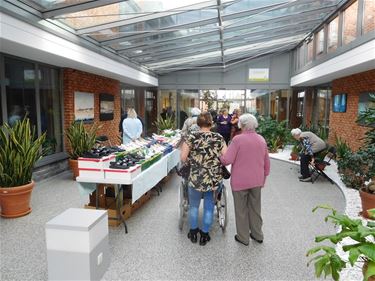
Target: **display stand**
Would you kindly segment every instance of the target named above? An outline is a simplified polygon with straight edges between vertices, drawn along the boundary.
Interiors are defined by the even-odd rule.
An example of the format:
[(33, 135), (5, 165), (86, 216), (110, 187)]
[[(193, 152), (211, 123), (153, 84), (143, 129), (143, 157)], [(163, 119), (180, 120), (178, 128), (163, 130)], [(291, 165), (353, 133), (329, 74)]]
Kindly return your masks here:
[(98, 190), (100, 184), (106, 184), (115, 186), (116, 200), (116, 204), (118, 219), (122, 221), (124, 225), (126, 234), (127, 232), (127, 228), (125, 220), (121, 213), (120, 209), (123, 204), (123, 192), (122, 185), (130, 185), (132, 189), (132, 204), (143, 195), (154, 187), (179, 163), (180, 155), (180, 150), (176, 149), (164, 156), (158, 161), (142, 172), (133, 179), (117, 179), (95, 178), (86, 178), (80, 176), (76, 178), (77, 183), (91, 192), (96, 191), (96, 209), (99, 205)]

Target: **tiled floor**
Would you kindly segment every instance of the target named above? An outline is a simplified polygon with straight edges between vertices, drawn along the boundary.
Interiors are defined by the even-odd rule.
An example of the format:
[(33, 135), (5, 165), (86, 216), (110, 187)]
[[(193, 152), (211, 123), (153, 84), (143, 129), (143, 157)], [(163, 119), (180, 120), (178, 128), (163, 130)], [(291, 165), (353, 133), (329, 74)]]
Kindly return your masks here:
[[(261, 245), (253, 242), (247, 247), (235, 242), (233, 238), (235, 231), (234, 214), (231, 193), (229, 197), (229, 222), (227, 230), (224, 234), (216, 222), (211, 233), (212, 240), (204, 247), (192, 243), (186, 238), (187, 226), (182, 232), (177, 229), (178, 216), (177, 205), (179, 178), (174, 174), (164, 187), (159, 197), (155, 194), (150, 201), (140, 209), (127, 221), (129, 233), (125, 235), (123, 227), (111, 228), (109, 236), (111, 252), (111, 265), (102, 280), (299, 280), (315, 280), (312, 267), (307, 268), (306, 250), (314, 245), (314, 236), (335, 230), (323, 221), (324, 213), (312, 214), (310, 209), (319, 204), (329, 204), (341, 211), (345, 208), (343, 195), (337, 187), (324, 180), (318, 180), (315, 184), (298, 182), (297, 166), (276, 160), (272, 160), (271, 174), (262, 193), (262, 208), (264, 223), (265, 242)], [(10, 220), (0, 219), (1, 263), (1, 280), (47, 280), (47, 268), (44, 224), (49, 220), (69, 207), (81, 207), (87, 198), (80, 198), (76, 185), (68, 172), (51, 179), (38, 183), (33, 193), (32, 204), (33, 212), (26, 217)]]

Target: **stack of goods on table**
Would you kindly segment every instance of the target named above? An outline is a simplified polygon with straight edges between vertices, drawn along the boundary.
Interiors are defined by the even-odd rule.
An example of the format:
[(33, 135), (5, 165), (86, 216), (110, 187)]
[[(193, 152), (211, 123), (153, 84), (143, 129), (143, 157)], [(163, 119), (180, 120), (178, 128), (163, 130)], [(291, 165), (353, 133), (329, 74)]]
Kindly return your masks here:
[(94, 148), (90, 151), (85, 153), (84, 156), (78, 159), (78, 164), (80, 175), (80, 177), (96, 179), (121, 179), (130, 181), (142, 171), (148, 168), (163, 156), (173, 151), (179, 141), (180, 137), (179, 132), (172, 131), (167, 133), (168, 136), (162, 135), (153, 135), (153, 138), (141, 138), (127, 144), (116, 147), (104, 147)]

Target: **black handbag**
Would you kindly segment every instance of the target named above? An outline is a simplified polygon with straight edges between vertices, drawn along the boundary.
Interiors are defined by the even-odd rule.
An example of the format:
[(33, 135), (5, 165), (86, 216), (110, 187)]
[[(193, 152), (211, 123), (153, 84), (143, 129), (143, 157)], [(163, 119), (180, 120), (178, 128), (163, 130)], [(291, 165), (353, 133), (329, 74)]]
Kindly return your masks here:
[(183, 178), (186, 179), (189, 177), (190, 173), (190, 164), (186, 164), (182, 165), (178, 170), (177, 168), (177, 174)]
[(222, 165), (222, 175), (224, 179), (229, 179), (231, 175), (231, 174), (226, 167), (227, 166)]

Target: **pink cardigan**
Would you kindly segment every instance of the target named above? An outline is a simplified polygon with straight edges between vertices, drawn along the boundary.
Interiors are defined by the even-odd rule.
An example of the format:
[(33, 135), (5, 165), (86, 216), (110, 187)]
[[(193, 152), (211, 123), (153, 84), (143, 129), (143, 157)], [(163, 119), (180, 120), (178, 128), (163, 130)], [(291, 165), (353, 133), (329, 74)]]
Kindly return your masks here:
[(267, 144), (262, 136), (253, 131), (244, 131), (239, 135), (235, 136), (229, 146), (227, 151), (220, 159), (223, 165), (227, 165), (232, 164), (231, 169), (231, 186), (233, 191), (239, 191), (257, 187), (264, 187), (266, 176), (268, 176), (270, 171), (270, 162), (268, 152)]

